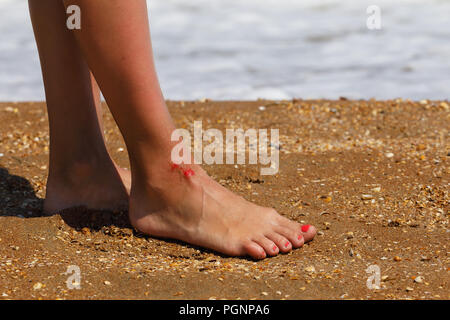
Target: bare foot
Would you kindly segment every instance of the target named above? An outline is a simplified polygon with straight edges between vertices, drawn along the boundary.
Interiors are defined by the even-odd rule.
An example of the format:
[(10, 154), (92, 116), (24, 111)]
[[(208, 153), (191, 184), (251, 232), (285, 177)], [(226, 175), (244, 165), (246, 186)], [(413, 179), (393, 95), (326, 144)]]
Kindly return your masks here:
[(131, 222), (135, 228), (147, 234), (158, 237), (177, 239), (192, 244), (208, 248), (232, 256), (240, 256), (249, 255), (256, 259), (262, 259), (268, 256), (273, 256), (302, 246), (304, 242), (312, 240), (316, 233), (316, 229), (312, 226), (302, 226), (278, 214), (274, 209), (261, 207), (249, 202), (218, 184), (213, 180), (198, 166), (190, 166), (191, 170), (181, 167), (153, 170), (149, 176), (153, 177), (140, 184), (134, 184), (131, 192), (129, 213)]
[(126, 210), (128, 207), (129, 193), (131, 182), (131, 176), (129, 171), (119, 167), (110, 159), (101, 162), (95, 161), (72, 164), (60, 171), (52, 170), (51, 165), (46, 190), (46, 197), (44, 201), (44, 212), (49, 214), (69, 208), (81, 206), (91, 209), (118, 210)]

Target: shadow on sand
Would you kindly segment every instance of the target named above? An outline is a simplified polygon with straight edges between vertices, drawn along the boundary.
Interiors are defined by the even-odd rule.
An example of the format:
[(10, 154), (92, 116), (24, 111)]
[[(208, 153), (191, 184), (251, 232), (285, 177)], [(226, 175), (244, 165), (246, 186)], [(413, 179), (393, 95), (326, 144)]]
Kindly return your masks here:
[[(43, 199), (38, 197), (29, 180), (23, 177), (11, 174), (7, 169), (0, 167), (0, 216), (13, 216), (23, 218), (28, 218), (49, 217), (43, 211)], [(101, 210), (92, 210), (81, 207), (77, 208), (72, 208), (63, 210), (52, 215), (60, 215), (66, 224), (75, 229), (79, 230), (86, 228), (97, 231), (105, 227), (132, 228), (126, 211), (116, 212)]]
[(29, 181), (22, 177), (10, 174), (7, 169), (0, 167), (0, 216), (15, 216), (23, 218), (34, 217), (38, 217), (43, 215), (42, 207), (43, 203), (43, 199), (37, 197), (34, 189)]

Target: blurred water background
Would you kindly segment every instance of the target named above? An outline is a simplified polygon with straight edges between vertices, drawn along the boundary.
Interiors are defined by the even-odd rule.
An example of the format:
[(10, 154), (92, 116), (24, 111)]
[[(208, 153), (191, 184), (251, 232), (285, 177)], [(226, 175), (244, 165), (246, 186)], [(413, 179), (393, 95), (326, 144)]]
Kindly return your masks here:
[[(299, 98), (338, 98), (342, 96), (355, 99), (368, 98), (386, 99), (399, 97), (415, 99), (449, 99), (450, 84), (450, 0), (214, 0), (148, 0), (150, 23), (159, 78), (166, 98), (189, 100), (204, 98), (243, 100), (261, 98), (278, 99)], [(29, 19), (26, 0), (0, 0), (0, 101), (44, 100), (44, 94), (37, 52)], [(365, 24), (369, 15), (365, 12), (369, 5), (378, 5), (381, 10), (381, 30), (369, 30)]]

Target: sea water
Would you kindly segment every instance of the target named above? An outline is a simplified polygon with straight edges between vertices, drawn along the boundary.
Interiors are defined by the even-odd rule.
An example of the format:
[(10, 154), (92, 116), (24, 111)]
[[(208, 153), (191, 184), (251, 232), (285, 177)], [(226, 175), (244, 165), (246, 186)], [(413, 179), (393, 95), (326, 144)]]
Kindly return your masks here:
[[(148, 0), (149, 15), (157, 68), (165, 98), (190, 100), (202, 98), (223, 99), (241, 99), (337, 98), (343, 96), (354, 99), (369, 98), (385, 99), (400, 97), (415, 99), (449, 99), (450, 86), (450, 1), (444, 0), (252, 0)], [(44, 94), (38, 57), (29, 18), (26, 0), (0, 0), (0, 101), (44, 100)], [(371, 4), (380, 7), (381, 29), (369, 30), (366, 22), (370, 15), (366, 11)]]

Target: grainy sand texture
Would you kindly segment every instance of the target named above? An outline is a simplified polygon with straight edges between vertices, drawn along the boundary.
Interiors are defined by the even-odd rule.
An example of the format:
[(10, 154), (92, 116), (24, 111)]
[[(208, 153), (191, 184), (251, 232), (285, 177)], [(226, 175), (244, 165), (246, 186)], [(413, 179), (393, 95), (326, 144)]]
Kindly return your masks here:
[[(274, 176), (260, 176), (259, 165), (204, 165), (207, 172), (223, 185), (252, 201), (275, 208), (282, 214), (296, 221), (315, 225), (320, 230), (314, 241), (289, 253), (260, 261), (226, 257), (178, 242), (146, 237), (129, 227), (126, 212), (89, 212), (80, 208), (45, 217), (41, 211), (48, 165), (48, 123), (44, 103), (0, 103), (0, 299), (367, 299), (449, 299), (449, 209), (450, 111), (448, 102), (396, 100), (382, 101), (353, 101), (343, 98), (336, 101), (308, 100), (233, 102), (198, 101), (194, 102), (169, 101), (168, 105), (178, 127), (192, 130), (193, 120), (203, 120), (203, 129), (250, 128), (262, 129), (278, 128), (280, 135), (280, 171)], [(121, 166), (128, 166), (125, 146), (110, 114), (105, 112), (105, 134), (110, 152)], [(67, 282), (72, 273), (66, 274), (69, 265), (80, 269), (80, 289), (68, 289)], [(379, 278), (379, 287), (368, 288), (367, 282), (375, 284)]]

